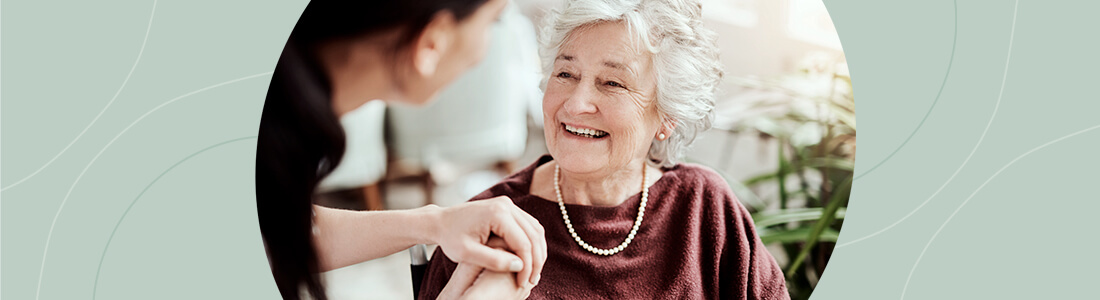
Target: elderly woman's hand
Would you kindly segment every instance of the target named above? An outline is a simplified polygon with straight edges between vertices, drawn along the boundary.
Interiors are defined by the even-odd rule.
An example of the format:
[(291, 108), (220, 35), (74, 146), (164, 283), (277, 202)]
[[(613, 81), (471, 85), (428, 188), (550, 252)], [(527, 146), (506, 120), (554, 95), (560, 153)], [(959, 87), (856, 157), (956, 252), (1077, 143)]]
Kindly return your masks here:
[[(516, 206), (509, 198), (502, 196), (490, 199), (468, 202), (441, 210), (437, 235), (434, 239), (443, 249), (447, 256), (454, 261), (498, 272), (518, 272), (514, 285), (521, 286), (525, 283), (536, 284), (547, 254), (544, 230), (538, 221)], [(511, 252), (490, 247), (486, 245), (492, 235), (498, 236), (503, 239), (503, 243)]]
[[(526, 299), (535, 284), (522, 281), (516, 281), (517, 277), (512, 272), (496, 272), (469, 264), (460, 263), (452, 275), (451, 279), (440, 293), (437, 299)], [(497, 237), (492, 237), (487, 241), (487, 246), (500, 250), (508, 250), (504, 240)]]
[(445, 288), (439, 294), (438, 299), (526, 299), (534, 285), (529, 283), (516, 284), (514, 273), (496, 272), (467, 264), (459, 264)]

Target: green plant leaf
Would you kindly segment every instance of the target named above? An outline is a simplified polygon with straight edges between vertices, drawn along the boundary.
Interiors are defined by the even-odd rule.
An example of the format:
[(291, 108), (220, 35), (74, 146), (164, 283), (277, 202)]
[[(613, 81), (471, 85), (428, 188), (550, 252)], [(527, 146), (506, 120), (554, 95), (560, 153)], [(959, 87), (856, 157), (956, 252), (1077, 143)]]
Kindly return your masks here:
[(784, 142), (779, 140), (778, 155), (779, 165), (776, 177), (778, 183), (780, 202), (780, 209), (787, 209), (788, 193), (786, 189), (786, 176), (790, 171), (790, 165), (784, 153), (786, 146)]
[(809, 168), (821, 168), (823, 167), (837, 170), (854, 171), (854, 161), (845, 158), (823, 157), (816, 157), (808, 160), (802, 164), (802, 167)]
[(801, 265), (810, 251), (820, 238), (821, 234), (832, 224), (836, 211), (847, 202), (850, 194), (852, 184), (853, 176), (849, 175), (838, 187), (840, 188), (833, 194), (825, 208), (822, 218), (815, 222), (811, 231), (806, 239), (806, 244), (787, 270), (787, 276), (792, 277)]
[[(766, 227), (800, 221), (817, 220), (821, 218), (824, 208), (793, 208), (789, 209), (763, 212), (751, 215), (757, 228), (764, 228)], [(839, 208), (834, 214), (834, 219), (843, 219), (846, 213), (846, 208)]]
[[(813, 169), (825, 167), (837, 170), (842, 170), (850, 172), (854, 171), (854, 162), (845, 158), (819, 157), (817, 158), (812, 158), (802, 163), (800, 167), (804, 169)], [(744, 181), (744, 186), (751, 186), (778, 179), (777, 178), (781, 171), (779, 170), (774, 171), (754, 176)]]
[(743, 182), (747, 186), (751, 186), (759, 184), (765, 182), (769, 181), (774, 180), (778, 177), (779, 170), (751, 177)]
[[(779, 243), (788, 244), (786, 243), (805, 242), (810, 233), (812, 232), (813, 228), (809, 226), (794, 229), (784, 230), (778, 230), (758, 229), (759, 236), (764, 244)], [(830, 228), (828, 228), (818, 235), (817, 242), (835, 242), (840, 232)]]

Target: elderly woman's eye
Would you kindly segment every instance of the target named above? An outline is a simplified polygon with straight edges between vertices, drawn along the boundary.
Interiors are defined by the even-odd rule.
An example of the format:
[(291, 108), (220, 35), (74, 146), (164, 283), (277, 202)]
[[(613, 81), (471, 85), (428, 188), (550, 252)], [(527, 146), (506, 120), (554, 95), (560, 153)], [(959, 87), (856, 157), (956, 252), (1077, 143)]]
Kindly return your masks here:
[(623, 85), (617, 82), (611, 81), (607, 81), (605, 84), (612, 87), (625, 88)]
[(561, 72), (557, 73), (556, 77), (563, 78), (572, 78), (572, 74), (571, 74), (567, 72)]

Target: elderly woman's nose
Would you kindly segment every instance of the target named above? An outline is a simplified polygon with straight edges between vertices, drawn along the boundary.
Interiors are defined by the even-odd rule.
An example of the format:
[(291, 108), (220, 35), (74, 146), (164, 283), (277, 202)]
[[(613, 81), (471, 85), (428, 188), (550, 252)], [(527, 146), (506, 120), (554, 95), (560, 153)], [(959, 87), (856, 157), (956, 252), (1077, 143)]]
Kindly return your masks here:
[(571, 114), (595, 113), (597, 109), (595, 102), (598, 96), (596, 89), (585, 85), (578, 85), (564, 102), (564, 108)]

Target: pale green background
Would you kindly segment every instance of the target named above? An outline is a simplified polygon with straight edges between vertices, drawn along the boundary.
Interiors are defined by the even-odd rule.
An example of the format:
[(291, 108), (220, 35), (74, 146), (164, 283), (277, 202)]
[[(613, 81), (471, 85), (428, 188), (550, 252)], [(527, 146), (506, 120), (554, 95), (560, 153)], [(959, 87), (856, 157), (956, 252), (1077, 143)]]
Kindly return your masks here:
[[(0, 6), (2, 172), (0, 176), (3, 284), (0, 294), (3, 299), (276, 299), (256, 221), (253, 187), (255, 137), (268, 80), (280, 49), (306, 1), (61, 1), (4, 1)], [(1100, 261), (1094, 253), (1100, 196), (1095, 192), (1100, 164), (1100, 101), (1093, 90), (1100, 78), (1098, 3), (1043, 1), (828, 1), (827, 5), (843, 42), (857, 95), (860, 132), (855, 184), (839, 246), (813, 299), (852, 299), (1093, 298)]]

